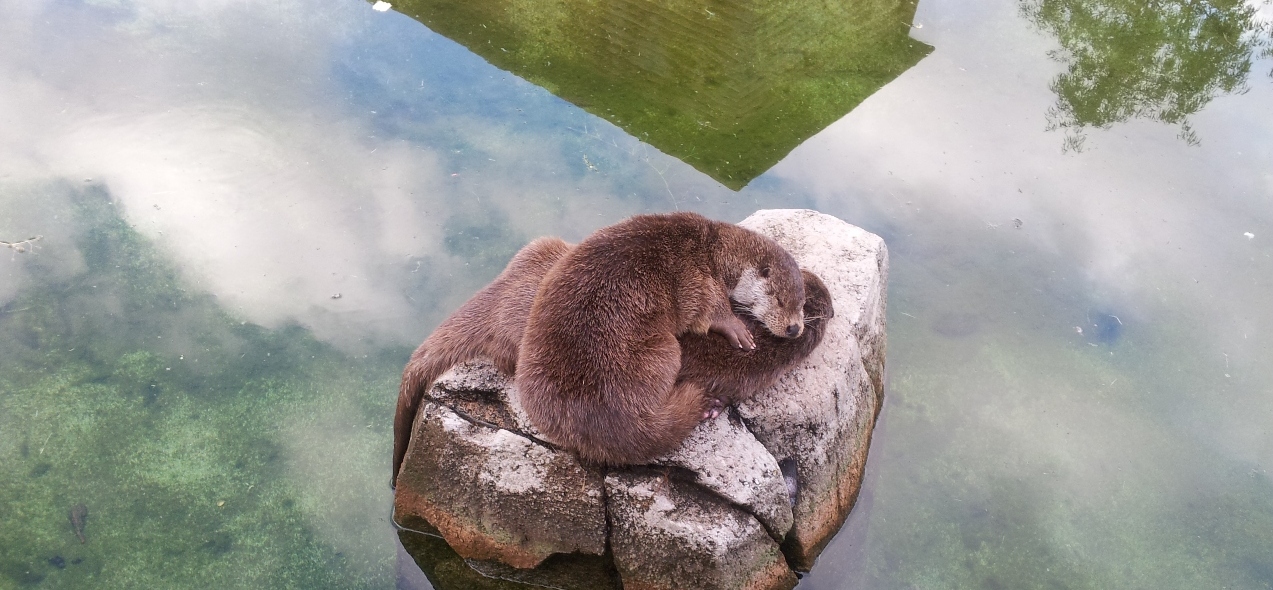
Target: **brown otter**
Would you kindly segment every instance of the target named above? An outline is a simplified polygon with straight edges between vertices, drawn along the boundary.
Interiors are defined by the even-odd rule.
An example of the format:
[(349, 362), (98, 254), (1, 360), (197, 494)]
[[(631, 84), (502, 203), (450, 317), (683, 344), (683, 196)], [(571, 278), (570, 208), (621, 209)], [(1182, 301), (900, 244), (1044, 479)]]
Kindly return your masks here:
[[(489, 358), (504, 374), (515, 375), (517, 355), (535, 291), (551, 266), (573, 247), (555, 238), (541, 238), (522, 248), (492, 283), (477, 293), (434, 331), (412, 356), (404, 371), (396, 415), (393, 473), (395, 478), (404, 458), (421, 398), (435, 380), (453, 365), (478, 358)], [(755, 350), (739, 349), (720, 336), (688, 333), (681, 336), (681, 368), (676, 381), (688, 381), (702, 390), (704, 397), (697, 406), (703, 418), (715, 417), (722, 406), (739, 401), (772, 384), (785, 371), (805, 358), (820, 343), (827, 319), (833, 316), (830, 294), (817, 275), (802, 270), (806, 297), (804, 305), (804, 335), (791, 339), (774, 337), (755, 317), (742, 318), (750, 335), (760, 344)]]
[(641, 463), (674, 449), (712, 407), (704, 396), (705, 386), (693, 380), (676, 380), (681, 367), (680, 335), (719, 332), (736, 348), (755, 349), (753, 337), (731, 306), (731, 299), (777, 336), (799, 337), (803, 330), (804, 281), (792, 256), (772, 240), (750, 230), (690, 213), (637, 216), (597, 231), (564, 255), (543, 279), (525, 328), (514, 378), (530, 421), (551, 441), (570, 450), (589, 463), (617, 465)]
[(828, 320), (834, 316), (831, 294), (820, 278), (812, 272), (802, 269), (805, 293), (803, 310), (805, 327), (803, 335), (797, 338), (781, 338), (773, 335), (758, 321), (750, 317), (743, 318), (756, 342), (756, 349), (743, 350), (732, 347), (719, 337), (690, 333), (681, 336), (681, 367), (676, 381), (694, 383), (701, 387), (708, 406), (704, 418), (714, 418), (724, 406), (745, 400), (776, 382), (785, 372), (809, 356), (822, 340)]
[(409, 443), (414, 421), (424, 394), (438, 377), (454, 365), (479, 358), (489, 358), (500, 371), (508, 375), (515, 374), (519, 346), (532, 303), (542, 277), (572, 247), (558, 238), (539, 238), (522, 248), (494, 281), (477, 293), (439, 325), (413, 353), (404, 370), (394, 422), (394, 447), (392, 476), (395, 481)]

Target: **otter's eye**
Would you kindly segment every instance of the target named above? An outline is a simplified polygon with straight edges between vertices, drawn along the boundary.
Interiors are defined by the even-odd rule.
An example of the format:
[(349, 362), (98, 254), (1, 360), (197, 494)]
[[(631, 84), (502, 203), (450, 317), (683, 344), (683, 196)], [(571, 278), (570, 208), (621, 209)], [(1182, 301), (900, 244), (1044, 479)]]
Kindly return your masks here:
[(760, 276), (763, 278), (767, 278), (769, 277), (771, 272), (769, 267), (762, 267), (759, 272)]

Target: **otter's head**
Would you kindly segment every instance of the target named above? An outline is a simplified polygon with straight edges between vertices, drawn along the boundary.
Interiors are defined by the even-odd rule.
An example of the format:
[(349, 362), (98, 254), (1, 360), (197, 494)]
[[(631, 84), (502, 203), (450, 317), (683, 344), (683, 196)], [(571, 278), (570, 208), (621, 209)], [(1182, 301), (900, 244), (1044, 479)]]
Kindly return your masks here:
[(745, 268), (731, 294), (731, 299), (752, 316), (762, 323), (774, 335), (787, 338), (799, 337), (804, 330), (804, 319), (803, 308), (805, 300), (804, 279), (794, 259), (784, 251), (785, 256), (764, 257), (758, 266)]
[(832, 297), (828, 288), (822, 280), (813, 272), (802, 269), (806, 298), (803, 308), (805, 319), (807, 325), (816, 320), (829, 320), (835, 316)]

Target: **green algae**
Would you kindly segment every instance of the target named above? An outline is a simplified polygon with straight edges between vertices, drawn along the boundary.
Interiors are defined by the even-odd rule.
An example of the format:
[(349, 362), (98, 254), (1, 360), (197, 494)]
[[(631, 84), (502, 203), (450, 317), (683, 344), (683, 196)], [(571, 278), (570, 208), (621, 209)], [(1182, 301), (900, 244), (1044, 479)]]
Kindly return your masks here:
[[(297, 325), (270, 330), (238, 319), (222, 310), (211, 296), (190, 291), (174, 266), (120, 217), (102, 189), (73, 191), (71, 214), (83, 230), (74, 235), (84, 263), (76, 273), (38, 268), (56, 256), (24, 258), (34, 277), (0, 313), (0, 587), (325, 588), (389, 587), (392, 583), (392, 541), (373, 542), (368, 537), (391, 538), (388, 527), (373, 519), (354, 523), (356, 542), (347, 542), (330, 532), (343, 509), (333, 501), (353, 491), (347, 483), (334, 482), (296, 449), (305, 427), (337, 412), (359, 427), (359, 436), (340, 436), (337, 428), (313, 435), (354, 449), (329, 459), (352, 461), (335, 467), (385, 488), (388, 473), (381, 456), (388, 443), (388, 412), (401, 352), (355, 360), (318, 341)], [(88, 507), (84, 544), (72, 532), (67, 510), (79, 502)], [(350, 545), (376, 549), (370, 557)], [(49, 194), (63, 192), (66, 187), (48, 187)]]
[(394, 8), (461, 44), (492, 63), (534, 83), (737, 190), (775, 164), (800, 143), (839, 118), (926, 56), (932, 48), (908, 37), (916, 5), (913, 0), (855, 0), (851, 2), (795, 3), (761, 0), (726, 2), (714, 0), (680, 0), (673, 2), (599, 2), (592, 0), (457, 2), (450, 0), (409, 0), (394, 3)]

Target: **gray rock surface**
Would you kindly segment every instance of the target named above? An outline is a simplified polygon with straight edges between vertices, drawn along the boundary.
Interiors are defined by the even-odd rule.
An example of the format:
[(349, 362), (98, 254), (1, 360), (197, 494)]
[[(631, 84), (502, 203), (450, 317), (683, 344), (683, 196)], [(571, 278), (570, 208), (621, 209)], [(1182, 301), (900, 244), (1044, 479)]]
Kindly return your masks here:
[(521, 433), (542, 443), (542, 435), (534, 428), (521, 405), (515, 384), (512, 378), (500, 372), (490, 363), (479, 361), (459, 365), (439, 377), (429, 395), (430, 398), (488, 424)]
[(788, 589), (795, 586), (797, 578), (787, 565), (778, 544), (751, 514), (719, 502), (690, 485), (654, 474), (626, 470), (608, 474), (605, 480), (610, 518), (612, 523), (611, 544), (616, 566), (625, 588), (692, 588), (704, 590), (765, 589)]
[(795, 524), (784, 547), (793, 564), (803, 570), (810, 568), (816, 556), (845, 521), (860, 488), (871, 433), (883, 396), (886, 288), (888, 268), (887, 249), (879, 237), (833, 217), (809, 210), (762, 210), (738, 224), (771, 237), (790, 252), (801, 266), (819, 275), (832, 293), (836, 314), (829, 323), (822, 343), (802, 364), (783, 376), (775, 386), (738, 405), (739, 414), (762, 445), (779, 461), (793, 459), (796, 466)]
[(553, 450), (510, 430), (474, 423), (444, 405), (428, 400), (421, 409), (411, 446), (417, 448), (400, 472), (395, 497), (395, 513), (405, 527), (411, 518), (422, 519), (436, 529), (459, 554), (467, 558), (499, 561), (520, 568), (534, 567), (552, 554), (577, 552), (599, 555), (605, 553), (606, 523), (601, 474), (581, 467), (573, 455)]
[(463, 365), (442, 376), (429, 393), (411, 441), (395, 497), (395, 520), (404, 526), (441, 535), (467, 564), (501, 579), (543, 583), (570, 578), (568, 562), (611, 559), (626, 588), (790, 588), (796, 581), (791, 569), (806, 570), (845, 520), (858, 492), (874, 420), (882, 399), (885, 345), (884, 321), (888, 254), (881, 238), (829, 216), (806, 210), (759, 211), (739, 224), (775, 238), (802, 266), (818, 274), (831, 291), (836, 312), (818, 349), (774, 386), (699, 426), (677, 451), (655, 460), (651, 466), (602, 471), (581, 466), (572, 456), (543, 441), (525, 418), (511, 380), (483, 362)]
[(729, 413), (723, 413), (715, 419), (703, 422), (695, 429), (678, 450), (654, 461), (655, 465), (678, 467), (691, 471), (697, 475), (695, 483), (732, 504), (743, 507), (758, 520), (775, 539), (781, 541), (792, 527), (793, 515), (782, 474), (775, 458), (742, 424), (730, 419)]

